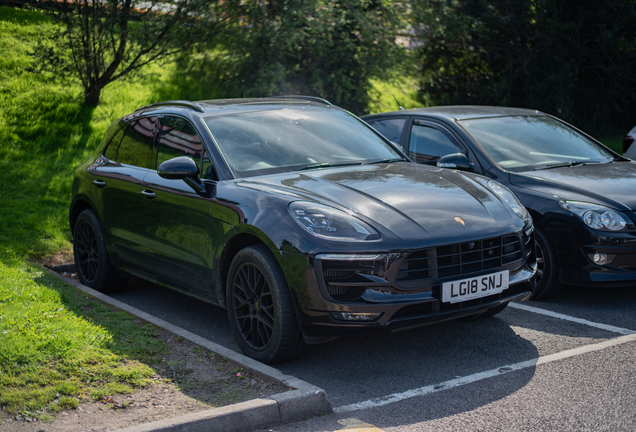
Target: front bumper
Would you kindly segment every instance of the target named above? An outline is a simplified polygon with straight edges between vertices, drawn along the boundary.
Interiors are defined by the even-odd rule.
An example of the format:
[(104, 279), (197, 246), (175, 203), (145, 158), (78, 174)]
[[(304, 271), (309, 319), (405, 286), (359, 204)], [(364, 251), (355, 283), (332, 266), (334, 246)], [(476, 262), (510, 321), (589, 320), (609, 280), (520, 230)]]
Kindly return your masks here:
[[(506, 302), (531, 298), (534, 288), (534, 277), (536, 266), (533, 235), (520, 233), (500, 238), (417, 250), (381, 253), (374, 259), (353, 262), (325, 260), (299, 254), (284, 253), (284, 268), (289, 284), (298, 299), (299, 322), (305, 338), (330, 338), (349, 335), (356, 335), (380, 331), (392, 331), (445, 321), (479, 313)], [(509, 270), (509, 287), (501, 293), (453, 304), (441, 302), (441, 285), (445, 282), (490, 274), (502, 270)], [(334, 318), (343, 314), (380, 314), (371, 321), (350, 321)], [(500, 250), (500, 255), (491, 254), (489, 250)], [(303, 278), (297, 277), (302, 267)]]
[[(552, 221), (548, 233), (552, 239), (557, 252), (560, 271), (559, 278), (562, 283), (572, 285), (618, 287), (636, 285), (636, 235), (628, 233), (616, 233), (596, 231), (588, 228), (579, 222), (572, 224)], [(602, 265), (595, 264), (593, 258), (596, 253), (606, 255), (608, 262)]]

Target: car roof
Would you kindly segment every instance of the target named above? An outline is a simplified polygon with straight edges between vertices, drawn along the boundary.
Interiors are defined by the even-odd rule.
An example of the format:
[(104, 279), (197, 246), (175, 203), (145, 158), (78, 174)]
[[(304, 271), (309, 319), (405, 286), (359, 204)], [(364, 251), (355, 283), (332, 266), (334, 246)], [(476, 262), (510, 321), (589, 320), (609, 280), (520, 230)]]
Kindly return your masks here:
[(326, 100), (317, 97), (292, 95), (290, 96), (278, 96), (263, 98), (247, 98), (225, 99), (195, 101), (175, 100), (155, 103), (138, 108), (134, 113), (128, 115), (124, 119), (132, 118), (141, 114), (164, 112), (187, 112), (190, 114), (206, 116), (243, 112), (261, 111), (265, 110), (278, 109), (286, 107), (336, 107)]
[(536, 110), (521, 108), (500, 107), (488, 106), (439, 106), (435, 107), (417, 108), (370, 115), (362, 117), (365, 118), (370, 118), (381, 115), (384, 116), (388, 115), (392, 116), (415, 115), (420, 114), (450, 120), (462, 120), (478, 118), (525, 115), (546, 115), (546, 114)]

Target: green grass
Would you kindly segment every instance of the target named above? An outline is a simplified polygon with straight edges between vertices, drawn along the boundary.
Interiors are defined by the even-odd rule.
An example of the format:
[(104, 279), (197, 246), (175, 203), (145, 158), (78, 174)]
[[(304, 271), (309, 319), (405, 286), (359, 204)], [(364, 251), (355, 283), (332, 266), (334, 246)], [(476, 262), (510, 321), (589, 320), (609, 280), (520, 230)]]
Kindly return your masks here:
[(77, 83), (64, 77), (27, 72), (32, 60), (29, 54), (32, 45), (44, 28), (52, 25), (47, 18), (39, 13), (0, 7), (0, 151), (0, 222), (0, 245), (7, 245), (20, 256), (35, 259), (63, 250), (70, 250), (70, 233), (67, 220), (68, 207), (70, 203), (71, 182), (74, 169), (92, 153), (111, 122), (141, 106), (156, 100), (155, 89), (159, 88), (163, 69), (157, 65), (146, 70), (148, 77), (136, 83), (120, 82), (112, 83), (104, 90), (101, 103), (95, 108), (83, 104), (82, 89)]
[(51, 413), (76, 407), (79, 400), (115, 394), (128, 393), (149, 383), (154, 371), (148, 364), (155, 362), (165, 349), (163, 343), (155, 339), (154, 326), (141, 326), (128, 314), (104, 304), (42, 271), (39, 267), (15, 258), (4, 252), (0, 254), (0, 364), (0, 406), (13, 415), (46, 419)]
[(37, 418), (46, 420), (50, 413), (75, 407), (78, 399), (129, 392), (146, 384), (153, 371), (147, 364), (166, 347), (156, 341), (153, 327), (138, 327), (127, 314), (113, 310), (52, 277), (42, 273), (39, 267), (28, 262), (56, 254), (70, 255), (71, 248), (68, 221), (72, 177), (74, 169), (92, 153), (111, 121), (153, 100), (163, 72), (159, 66), (148, 67), (146, 79), (135, 83), (115, 82), (104, 90), (101, 104), (96, 108), (83, 105), (82, 90), (77, 83), (65, 77), (30, 72), (32, 43), (53, 23), (41, 13), (0, 7), (0, 372), (0, 408), (22, 419)]

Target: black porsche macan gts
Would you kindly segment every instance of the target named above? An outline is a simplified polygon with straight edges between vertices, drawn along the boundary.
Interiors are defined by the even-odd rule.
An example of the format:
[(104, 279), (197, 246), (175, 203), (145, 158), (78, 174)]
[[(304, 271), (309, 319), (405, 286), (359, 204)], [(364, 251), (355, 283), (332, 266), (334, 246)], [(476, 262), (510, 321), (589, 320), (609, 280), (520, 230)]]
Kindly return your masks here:
[(401, 150), (351, 114), (320, 99), (308, 97), (277, 97), (251, 100), (171, 101), (146, 106), (114, 122), (93, 156), (75, 171), (70, 218), (77, 270), (81, 282), (102, 292), (120, 288), (130, 274), (183, 292), (227, 309), (233, 335), (246, 355), (270, 363), (295, 358), (305, 343), (323, 342), (339, 336), (410, 327), (466, 316), (491, 316), (502, 310), (510, 301), (527, 299), (532, 295), (536, 265), (532, 218), (507, 188), (481, 175), (411, 163)]

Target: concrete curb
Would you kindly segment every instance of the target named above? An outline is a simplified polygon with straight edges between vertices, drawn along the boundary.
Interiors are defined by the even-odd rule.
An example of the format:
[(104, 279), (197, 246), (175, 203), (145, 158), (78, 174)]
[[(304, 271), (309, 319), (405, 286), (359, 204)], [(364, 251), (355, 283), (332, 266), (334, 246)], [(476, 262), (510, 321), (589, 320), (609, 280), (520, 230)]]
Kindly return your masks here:
[(103, 301), (208, 349), (237, 363), (250, 372), (278, 382), (294, 389), (290, 391), (224, 407), (212, 409), (154, 422), (121, 429), (122, 432), (200, 432), (223, 432), (242, 431), (314, 416), (332, 411), (332, 407), (324, 390), (292, 376), (284, 374), (276, 369), (236, 352), (110, 297), (62, 275), (46, 267), (43, 267), (48, 273), (86, 293)]

